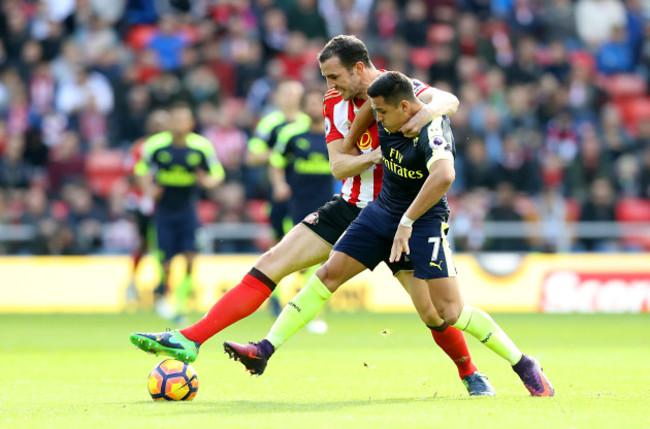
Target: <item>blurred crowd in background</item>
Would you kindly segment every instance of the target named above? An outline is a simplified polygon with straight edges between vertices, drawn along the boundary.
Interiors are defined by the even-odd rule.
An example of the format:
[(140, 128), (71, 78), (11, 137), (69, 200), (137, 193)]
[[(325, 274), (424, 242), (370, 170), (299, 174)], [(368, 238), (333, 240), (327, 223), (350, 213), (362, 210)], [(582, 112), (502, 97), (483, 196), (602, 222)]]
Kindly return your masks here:
[[(129, 215), (128, 155), (131, 144), (145, 134), (146, 117), (152, 110), (181, 99), (194, 106), (198, 131), (211, 141), (227, 173), (227, 183), (203, 201), (199, 214), (204, 222), (266, 222), (261, 203), (269, 196), (268, 180), (262, 170), (245, 167), (246, 144), (259, 118), (274, 109), (272, 93), (279, 80), (293, 77), (308, 86), (324, 86), (316, 56), (326, 41), (337, 34), (355, 34), (366, 43), (377, 68), (397, 70), (457, 95), (462, 104), (452, 120), (457, 149), (457, 179), (450, 193), (456, 251), (552, 251), (565, 221), (650, 220), (650, 1), (640, 0), (40, 0), (2, 0), (0, 14), (0, 225), (33, 225), (36, 231), (28, 241), (0, 239), (0, 254), (70, 254), (129, 253), (138, 238)], [(542, 238), (485, 238), (480, 225), (489, 220), (536, 222), (543, 230)], [(577, 239), (573, 245), (575, 251), (643, 250), (638, 243), (604, 239)], [(247, 250), (260, 251), (253, 243)]]

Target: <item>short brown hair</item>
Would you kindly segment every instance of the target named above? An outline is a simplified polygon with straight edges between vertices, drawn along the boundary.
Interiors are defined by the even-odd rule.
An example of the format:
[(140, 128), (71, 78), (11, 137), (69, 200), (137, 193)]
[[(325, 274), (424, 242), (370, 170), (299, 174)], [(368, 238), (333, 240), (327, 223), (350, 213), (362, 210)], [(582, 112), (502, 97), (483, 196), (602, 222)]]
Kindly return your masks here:
[(402, 73), (395, 71), (390, 71), (381, 74), (371, 83), (367, 90), (368, 97), (374, 97), (383, 96), (386, 103), (395, 106), (401, 101), (404, 100), (415, 103), (416, 99), (414, 92), (414, 88), (410, 79)]
[(359, 39), (352, 35), (340, 35), (333, 38), (327, 43), (318, 56), (319, 63), (322, 63), (333, 57), (338, 57), (341, 63), (346, 69), (350, 70), (356, 63), (360, 62), (369, 67), (374, 67), (369, 57), (368, 51), (364, 43)]

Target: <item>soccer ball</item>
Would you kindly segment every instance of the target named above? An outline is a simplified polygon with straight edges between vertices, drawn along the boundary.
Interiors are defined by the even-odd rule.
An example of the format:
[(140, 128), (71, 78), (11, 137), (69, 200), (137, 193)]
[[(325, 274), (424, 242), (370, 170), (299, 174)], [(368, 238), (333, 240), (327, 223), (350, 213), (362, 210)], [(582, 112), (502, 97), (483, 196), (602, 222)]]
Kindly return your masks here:
[(153, 368), (148, 378), (148, 388), (152, 398), (156, 401), (189, 401), (193, 400), (197, 393), (199, 385), (197, 374), (195, 370), (190, 364), (178, 360), (168, 359), (161, 362)]

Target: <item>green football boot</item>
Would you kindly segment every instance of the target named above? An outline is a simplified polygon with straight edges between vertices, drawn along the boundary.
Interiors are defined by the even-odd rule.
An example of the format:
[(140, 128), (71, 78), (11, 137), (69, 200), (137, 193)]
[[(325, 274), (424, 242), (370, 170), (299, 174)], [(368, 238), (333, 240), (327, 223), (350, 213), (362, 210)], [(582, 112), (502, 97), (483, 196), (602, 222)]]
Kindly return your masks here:
[(130, 341), (141, 350), (158, 355), (163, 355), (171, 357), (184, 362), (190, 363), (195, 361), (199, 352), (200, 343), (189, 340), (177, 330), (172, 331), (168, 331), (156, 333), (134, 333), (130, 335)]

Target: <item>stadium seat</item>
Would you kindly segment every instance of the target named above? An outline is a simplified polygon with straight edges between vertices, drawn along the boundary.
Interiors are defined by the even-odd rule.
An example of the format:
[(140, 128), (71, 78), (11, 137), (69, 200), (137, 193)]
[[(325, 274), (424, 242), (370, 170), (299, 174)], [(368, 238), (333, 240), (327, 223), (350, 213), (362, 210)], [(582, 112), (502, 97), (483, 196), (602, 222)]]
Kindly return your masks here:
[(626, 73), (621, 73), (603, 78), (603, 85), (606, 92), (615, 100), (620, 100), (630, 98), (637, 98), (646, 94), (647, 88), (645, 80), (640, 76), (636, 74)]
[[(646, 223), (650, 224), (650, 200), (639, 198), (622, 198), (617, 202), (615, 215), (618, 222), (633, 222)], [(650, 236), (635, 234), (630, 234), (623, 237), (623, 242), (627, 245), (634, 248), (641, 248), (645, 250), (650, 250)]]
[(217, 203), (211, 200), (200, 200), (198, 206), (198, 217), (201, 224), (207, 224), (214, 223), (218, 214), (219, 210)]
[(246, 204), (246, 213), (251, 217), (254, 222), (264, 224), (270, 224), (269, 213), (269, 205), (266, 200), (258, 199), (249, 200)]
[(131, 28), (126, 37), (126, 43), (130, 46), (135, 50), (138, 51), (146, 47), (154, 36), (156, 32), (156, 27), (153, 25), (138, 25)]
[(102, 197), (106, 197), (111, 191), (117, 180), (123, 179), (124, 173), (124, 156), (122, 152), (118, 150), (102, 150), (89, 153), (86, 163), (85, 176), (90, 189), (96, 194)]
[(429, 48), (412, 48), (409, 55), (410, 61), (416, 68), (422, 69), (426, 69), (430, 68), (433, 63), (435, 59), (433, 51)]
[(444, 23), (440, 23), (438, 24), (432, 24), (428, 27), (427, 36), (427, 41), (431, 44), (443, 44), (450, 43), (453, 39), (455, 34), (454, 29), (451, 25)]
[(637, 135), (639, 126), (639, 122), (643, 120), (650, 121), (650, 97), (637, 97), (630, 99), (626, 98), (616, 102), (616, 106), (620, 112), (627, 131), (633, 136)]
[(51, 202), (50, 208), (50, 212), (55, 219), (62, 221), (66, 219), (69, 213), (69, 209), (67, 205), (64, 201), (56, 200)]

